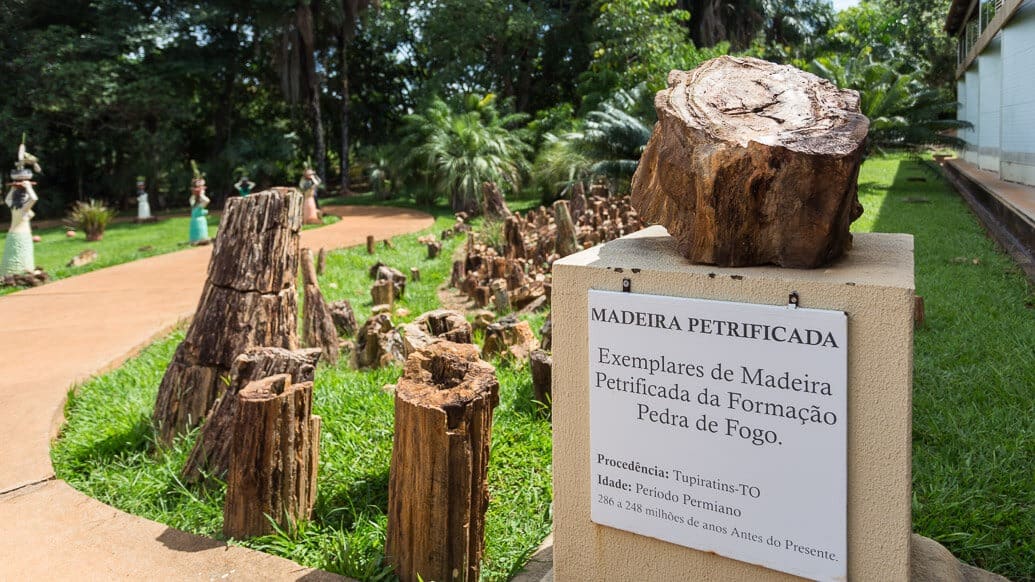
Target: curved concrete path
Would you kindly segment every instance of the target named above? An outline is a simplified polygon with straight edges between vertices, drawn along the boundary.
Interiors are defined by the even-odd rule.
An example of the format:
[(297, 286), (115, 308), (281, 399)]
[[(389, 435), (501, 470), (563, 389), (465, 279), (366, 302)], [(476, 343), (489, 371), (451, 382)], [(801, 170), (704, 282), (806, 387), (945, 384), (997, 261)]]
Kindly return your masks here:
[[(178, 580), (248, 580), (341, 579), (332, 575), (302, 567), (287, 560), (189, 534), (116, 510), (80, 493), (54, 477), (48, 448), (63, 420), (62, 413), (68, 389), (75, 384), (118, 365), (193, 313), (204, 281), (211, 247), (200, 247), (114, 266), (0, 298), (0, 350), (4, 373), (0, 385), (0, 580), (101, 580), (124, 579)], [(303, 247), (332, 249), (361, 244), (369, 234), (381, 239), (430, 227), (434, 218), (418, 211), (376, 207), (338, 207), (325, 209), (343, 217), (339, 223), (302, 232)]]

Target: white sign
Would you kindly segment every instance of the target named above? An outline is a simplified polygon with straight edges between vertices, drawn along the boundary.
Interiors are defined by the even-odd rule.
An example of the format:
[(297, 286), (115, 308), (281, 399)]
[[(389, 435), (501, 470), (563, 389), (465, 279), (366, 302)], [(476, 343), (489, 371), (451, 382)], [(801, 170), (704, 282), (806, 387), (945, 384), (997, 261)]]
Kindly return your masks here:
[(591, 431), (592, 522), (816, 580), (846, 580), (846, 471), (847, 317), (843, 312), (589, 290), (589, 367)]

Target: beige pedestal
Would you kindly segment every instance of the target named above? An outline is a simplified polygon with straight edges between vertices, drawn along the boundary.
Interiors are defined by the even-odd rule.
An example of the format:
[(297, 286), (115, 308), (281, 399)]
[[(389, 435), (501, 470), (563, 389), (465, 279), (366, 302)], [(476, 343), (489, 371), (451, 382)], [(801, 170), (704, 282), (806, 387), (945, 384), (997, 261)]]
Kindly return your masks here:
[(912, 237), (908, 235), (856, 234), (854, 249), (829, 269), (799, 270), (764, 267), (732, 269), (690, 264), (675, 251), (675, 244), (662, 227), (652, 228), (565, 258), (553, 264), (553, 377), (554, 569), (557, 581), (691, 580), (696, 581), (795, 580), (794, 576), (600, 525), (591, 522), (588, 345), (588, 289), (621, 291), (623, 279), (630, 279), (632, 292), (786, 306), (790, 292), (797, 291), (802, 307), (845, 311), (848, 315), (848, 569), (850, 581), (908, 581), (911, 522), (911, 401), (914, 289)]

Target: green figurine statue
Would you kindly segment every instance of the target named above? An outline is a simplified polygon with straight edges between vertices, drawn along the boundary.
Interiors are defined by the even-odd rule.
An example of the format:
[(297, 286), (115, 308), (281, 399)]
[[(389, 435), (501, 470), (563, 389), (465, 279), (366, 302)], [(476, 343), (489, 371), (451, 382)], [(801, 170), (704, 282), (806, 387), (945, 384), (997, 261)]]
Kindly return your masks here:
[(205, 179), (198, 169), (194, 161), (191, 161), (194, 174), (191, 184), (191, 192), (189, 200), (191, 208), (191, 214), (189, 240), (192, 245), (207, 244), (209, 241), (207, 217), (208, 212), (206, 208), (211, 200), (206, 196), (207, 187)]

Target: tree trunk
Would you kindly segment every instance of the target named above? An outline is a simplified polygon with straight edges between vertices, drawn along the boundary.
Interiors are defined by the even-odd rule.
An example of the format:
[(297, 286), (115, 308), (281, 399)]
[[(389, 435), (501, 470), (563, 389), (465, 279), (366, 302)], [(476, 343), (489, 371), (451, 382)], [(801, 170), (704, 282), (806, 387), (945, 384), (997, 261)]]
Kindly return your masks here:
[(476, 346), (442, 341), (409, 356), (396, 388), (395, 409), (395, 429), (390, 472), (386, 556), (402, 582), (415, 582), (419, 578), (443, 582), (459, 580), (474, 582), (479, 579), (480, 563), (484, 547), (484, 518), (489, 499), (487, 480), (493, 409), (499, 402), (499, 385), (493, 367), (480, 359)]
[[(348, 44), (348, 31), (344, 29), (338, 33), (338, 44), (340, 63), (340, 73), (342, 81), (341, 88), (341, 118), (340, 123), (341, 145), (340, 163), (341, 181), (341, 196), (348, 196), (350, 187), (349, 166), (349, 126), (350, 92), (348, 73), (349, 69), (347, 56)], [(349, 19), (343, 19), (343, 28), (349, 23)]]
[(322, 178), (326, 178), (326, 148), (322, 120), (322, 114), (320, 104), (320, 83), (316, 68), (316, 53), (314, 37), (313, 14), (312, 6), (317, 3), (306, 0), (300, 0), (296, 8), (296, 22), (299, 32), (299, 37), (301, 44), (299, 48), (300, 55), (303, 61), (302, 67), (305, 77), (307, 107), (309, 114), (314, 147), (315, 162), (317, 174)]
[(294, 191), (257, 193), (245, 198), (234, 197), (227, 204), (215, 242), (205, 285), (193, 321), (167, 369), (159, 388), (153, 418), (161, 442), (168, 444), (178, 435), (198, 424), (224, 390), (222, 378), (228, 374), (236, 357), (251, 347), (263, 346), (297, 349), (297, 296), (295, 286), (301, 217), (301, 195)]
[(315, 368), (321, 354), (320, 349), (288, 350), (280, 348), (256, 347), (248, 350), (236, 358), (230, 373), (230, 381), (225, 393), (216, 403), (206, 418), (199, 435), (181, 473), (186, 482), (197, 483), (206, 475), (211, 478), (223, 479), (228, 471), (231, 446), (234, 440), (233, 424), (238, 402), (237, 395), (248, 383), (279, 374), (288, 374), (299, 382), (313, 382), (315, 374)]
[(233, 422), (234, 437), (231, 450), (224, 510), (223, 532), (226, 537), (240, 539), (274, 533), (274, 526), (271, 520), (284, 530), (292, 531), (298, 521), (310, 519), (316, 492), (319, 452), (320, 418), (311, 414), (313, 382), (293, 383), (290, 374), (281, 374), (250, 383), (237, 394), (238, 403)]
[(692, 262), (738, 267), (771, 264), (794, 268), (816, 268), (836, 260), (851, 247), (850, 223), (863, 212), (857, 198), (857, 178), (864, 151), (869, 121), (860, 113), (858, 93), (841, 89), (801, 70), (750, 58), (719, 57), (689, 72), (672, 71), (667, 89), (659, 92), (655, 100), (659, 121), (632, 180), (632, 201), (642, 222), (663, 224), (677, 242), (680, 252)]
[(303, 316), (303, 341), (307, 347), (322, 349), (324, 360), (333, 365), (337, 363), (339, 356), (338, 336), (331, 313), (323, 297), (318, 284), (312, 251), (307, 248), (302, 250), (302, 268), (304, 291)]
[(485, 182), (482, 184), (483, 204), (483, 211), (486, 218), (502, 220), (512, 215), (504, 200), (503, 195), (498, 185), (493, 182)]
[(506, 259), (526, 258), (525, 246), (520, 224), (516, 217), (512, 216), (506, 218), (504, 225), (505, 255)]

